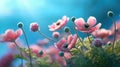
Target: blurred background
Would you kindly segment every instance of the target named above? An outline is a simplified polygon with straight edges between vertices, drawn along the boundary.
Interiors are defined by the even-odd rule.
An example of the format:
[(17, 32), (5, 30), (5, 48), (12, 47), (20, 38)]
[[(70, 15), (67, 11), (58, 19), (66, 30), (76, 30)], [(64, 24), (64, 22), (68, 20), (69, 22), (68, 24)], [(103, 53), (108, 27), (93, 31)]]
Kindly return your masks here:
[[(110, 10), (112, 10), (115, 14), (114, 18), (115, 20), (120, 18), (119, 16), (120, 12), (120, 0), (0, 0), (0, 34), (5, 33), (3, 32), (7, 29), (14, 29), (14, 30), (18, 29), (17, 27), (17, 23), (19, 22), (23, 22), (24, 24), (24, 28), (25, 30), (30, 44), (36, 43), (38, 39), (42, 39), (44, 38), (37, 33), (35, 33), (31, 32), (29, 28), (29, 24), (32, 22), (37, 22), (39, 23), (41, 32), (44, 32), (42, 33), (46, 34), (51, 37), (52, 31), (51, 33), (48, 29), (48, 25), (49, 25), (61, 18), (65, 15), (71, 18), (73, 16), (78, 17), (76, 18), (82, 17), (86, 19), (84, 20), (87, 20), (89, 16), (95, 16), (97, 18), (97, 22), (101, 22), (103, 24), (102, 27), (109, 29), (112, 24), (111, 20), (107, 16), (107, 12)], [(0, 43), (0, 58), (5, 55), (4, 54), (8, 53), (8, 45), (7, 47), (6, 43)], [(73, 22), (69, 21), (68, 26), (72, 27), (72, 23)], [(23, 35), (21, 38), (24, 43), (24, 40)], [(78, 34), (83, 35), (84, 38), (84, 35), (80, 33)]]

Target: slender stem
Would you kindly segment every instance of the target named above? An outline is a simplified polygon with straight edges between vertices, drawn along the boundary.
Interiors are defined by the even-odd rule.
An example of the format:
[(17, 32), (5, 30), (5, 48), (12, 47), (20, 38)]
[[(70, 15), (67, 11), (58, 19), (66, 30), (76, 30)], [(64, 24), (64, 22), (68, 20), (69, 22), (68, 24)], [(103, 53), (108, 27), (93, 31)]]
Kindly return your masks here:
[(76, 34), (77, 34), (79, 40), (84, 47), (84, 44), (80, 38), (80, 35), (79, 37), (78, 32), (75, 28), (75, 26), (76, 26), (74, 22), (73, 21), (74, 26), (73, 30), (74, 29)]
[(68, 51), (71, 55), (72, 56), (74, 55), (69, 51)]
[(88, 38), (91, 45), (92, 42), (90, 38), (88, 32), (87, 34)]
[(116, 38), (116, 33), (117, 35), (116, 29), (116, 27), (117, 29), (116, 24), (112, 18), (111, 19), (114, 25), (114, 37), (112, 50), (114, 51), (114, 47)]
[(66, 62), (67, 67), (68, 67), (67, 59), (66, 59), (64, 55), (63, 57)]
[(56, 40), (55, 40), (51, 38), (50, 38), (38, 30), (38, 33), (44, 37), (52, 41), (56, 42)]
[[(20, 49), (20, 48), (14, 40), (14, 44), (15, 44), (17, 49), (19, 50), (21, 57), (23, 57), (22, 52)], [(21, 67), (23, 67), (23, 59), (21, 59)]]
[(26, 34), (23, 28), (21, 28), (23, 32), (26, 42), (29, 52), (30, 65), (32, 67), (33, 67), (32, 62), (31, 51), (27, 38)]
[(79, 55), (82, 54), (81, 50), (79, 48), (75, 47), (79, 52)]

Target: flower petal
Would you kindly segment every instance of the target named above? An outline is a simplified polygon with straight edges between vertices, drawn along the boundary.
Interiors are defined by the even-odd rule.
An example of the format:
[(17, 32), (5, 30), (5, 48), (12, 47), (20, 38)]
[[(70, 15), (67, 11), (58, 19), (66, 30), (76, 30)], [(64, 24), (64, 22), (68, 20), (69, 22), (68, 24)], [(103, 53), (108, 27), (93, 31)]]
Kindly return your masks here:
[(72, 41), (71, 42), (68, 47), (69, 50), (73, 48), (75, 45), (77, 41), (77, 35), (76, 33), (73, 37)]
[(63, 45), (66, 43), (66, 39), (64, 38), (62, 38), (59, 42), (55, 43), (55, 47), (61, 50)]
[(90, 33), (94, 32), (94, 31), (99, 29), (100, 28), (102, 24), (100, 23), (98, 24), (89, 31), (87, 32)]
[(83, 18), (80, 18), (75, 20), (75, 25), (78, 27), (82, 27), (85, 22)]
[(17, 36), (21, 36), (23, 33), (21, 29), (20, 29), (16, 30), (16, 32)]
[(72, 35), (69, 35), (67, 41), (68, 45), (72, 40), (73, 39)]
[(92, 16), (90, 16), (87, 21), (87, 22), (90, 26), (90, 27), (95, 25), (96, 23), (96, 18)]

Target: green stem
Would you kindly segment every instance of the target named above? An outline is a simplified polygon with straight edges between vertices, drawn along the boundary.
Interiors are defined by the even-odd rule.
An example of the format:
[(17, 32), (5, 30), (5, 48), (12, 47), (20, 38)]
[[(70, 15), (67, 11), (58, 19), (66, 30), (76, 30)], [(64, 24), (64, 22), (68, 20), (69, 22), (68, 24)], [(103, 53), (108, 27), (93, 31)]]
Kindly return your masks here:
[(92, 42), (90, 38), (88, 33), (87, 32), (88, 39), (91, 45)]
[(79, 55), (83, 54), (82, 53), (80, 49), (76, 47), (75, 48), (79, 51)]
[[(14, 40), (14, 43), (17, 49), (19, 50), (21, 57), (23, 57), (22, 52), (20, 49), (20, 48)], [(21, 67), (23, 67), (23, 59), (21, 59)]]
[(112, 18), (111, 19), (114, 25), (114, 36), (113, 45), (112, 49), (114, 53), (114, 47), (116, 39), (116, 33), (117, 35), (116, 29), (116, 27), (117, 29), (116, 24)]
[(79, 34), (78, 36), (78, 32), (75, 28), (75, 25), (76, 26), (74, 22), (73, 21), (74, 27), (74, 28), (73, 28), (78, 37), (79, 40), (84, 47), (84, 44), (80, 38)]
[(66, 66), (67, 65), (66, 67), (69, 67), (68, 66), (67, 60), (64, 55), (63, 57), (66, 62)]
[(33, 67), (32, 62), (31, 51), (27, 38), (26, 34), (23, 28), (21, 28), (23, 32), (26, 42), (29, 52), (30, 65), (32, 67)]
[(55, 40), (51, 38), (50, 38), (38, 30), (38, 33), (49, 40), (56, 42), (56, 40)]

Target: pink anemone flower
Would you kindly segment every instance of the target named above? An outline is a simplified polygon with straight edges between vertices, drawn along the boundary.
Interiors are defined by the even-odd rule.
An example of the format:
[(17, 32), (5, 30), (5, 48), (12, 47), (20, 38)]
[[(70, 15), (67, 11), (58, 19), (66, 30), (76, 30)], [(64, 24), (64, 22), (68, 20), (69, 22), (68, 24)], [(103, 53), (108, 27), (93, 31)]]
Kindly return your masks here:
[[(66, 62), (64, 58), (59, 56), (59, 54), (58, 54), (60, 50), (58, 50), (58, 49), (54, 47), (49, 47), (51, 48), (46, 49), (47, 54), (49, 55), (52, 63), (53, 63), (57, 61), (59, 64), (60, 62), (61, 67), (66, 67)], [(71, 54), (67, 52), (66, 53), (65, 51), (64, 56), (66, 59), (70, 59), (71, 58)]]
[(0, 67), (10, 67), (11, 66), (13, 61), (15, 60), (14, 55), (13, 53), (8, 53), (7, 55), (3, 56), (0, 60)]
[(48, 26), (50, 31), (55, 31), (65, 26), (69, 19), (68, 17), (64, 16), (63, 15), (62, 19), (59, 20), (51, 25)]
[(91, 34), (94, 36), (98, 38), (107, 38), (108, 36), (112, 35), (112, 32), (109, 30), (104, 29), (100, 29), (95, 31)]
[(76, 34), (74, 35), (69, 35), (67, 39), (63, 38), (59, 41), (60, 42), (55, 43), (55, 48), (56, 46), (59, 50), (64, 51), (68, 51), (72, 49), (74, 46), (75, 48), (75, 45), (77, 41), (77, 35)]
[(18, 37), (22, 35), (22, 31), (23, 30), (19, 29), (14, 32), (14, 30), (10, 29), (9, 29), (5, 31), (5, 33), (1, 35), (1, 42), (14, 42)]
[(83, 18), (76, 19), (75, 22), (76, 27), (77, 25), (76, 29), (82, 32), (88, 33), (92, 33), (93, 31), (97, 30), (101, 27), (101, 23), (100, 23), (95, 26), (96, 22), (96, 18), (92, 16), (90, 16), (87, 21), (87, 22), (86, 24)]
[[(29, 47), (33, 50), (30, 51), (38, 57), (45, 57), (46, 55), (46, 53), (42, 47), (35, 45), (33, 45)], [(41, 51), (42, 50), (43, 52), (42, 56), (41, 54), (40, 56), (39, 51)]]

